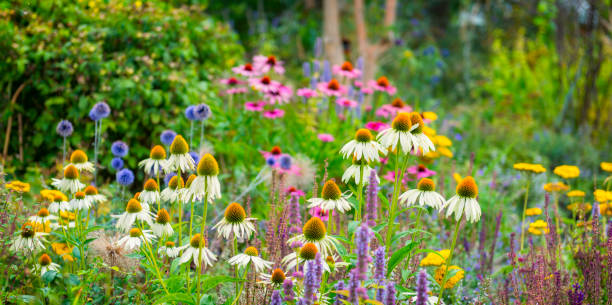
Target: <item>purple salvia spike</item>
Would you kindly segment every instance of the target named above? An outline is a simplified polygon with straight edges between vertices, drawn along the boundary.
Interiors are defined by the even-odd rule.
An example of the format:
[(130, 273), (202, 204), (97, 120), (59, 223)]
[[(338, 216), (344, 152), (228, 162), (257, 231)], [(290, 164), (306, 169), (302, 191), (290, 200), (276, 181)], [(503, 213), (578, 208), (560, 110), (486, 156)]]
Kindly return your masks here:
[(417, 294), (416, 305), (426, 305), (427, 303), (427, 275), (425, 271), (421, 270), (419, 273), (417, 281)]
[(376, 178), (376, 170), (372, 168), (369, 178), (369, 183), (366, 188), (366, 223), (372, 228), (376, 223), (377, 218), (378, 202), (378, 181)]

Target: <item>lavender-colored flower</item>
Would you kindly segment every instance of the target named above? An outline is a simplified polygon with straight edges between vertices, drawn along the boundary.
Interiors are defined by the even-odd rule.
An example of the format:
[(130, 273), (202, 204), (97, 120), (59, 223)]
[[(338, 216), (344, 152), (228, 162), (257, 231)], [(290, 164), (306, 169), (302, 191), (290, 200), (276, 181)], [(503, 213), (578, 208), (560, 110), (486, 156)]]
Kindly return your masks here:
[(575, 283), (572, 287), (574, 288), (568, 291), (569, 304), (572, 305), (582, 305), (584, 300), (584, 293), (581, 289), (580, 285)]
[(127, 144), (125, 142), (121, 141), (115, 141), (111, 146), (111, 151), (114, 156), (119, 157), (125, 157), (127, 154), (129, 150), (129, 148)]
[(289, 234), (296, 234), (301, 232), (302, 222), (301, 218), (299, 200), (299, 196), (295, 194), (292, 194), (288, 204), (288, 215), (290, 227), (289, 230)]
[(364, 67), (364, 61), (363, 57), (359, 57), (356, 62), (356, 67), (358, 70), (363, 71)]
[(375, 279), (379, 281), (379, 283), (385, 279), (386, 262), (385, 255), (386, 250), (385, 246), (381, 246), (375, 250), (374, 255), (375, 259), (374, 260), (374, 270), (373, 274), (374, 278)]
[(423, 270), (422, 269), (419, 273), (417, 281), (417, 294), (416, 305), (426, 305), (427, 299), (427, 276), (425, 271)]
[(281, 169), (287, 170), (291, 169), (292, 162), (292, 158), (288, 155), (284, 154), (280, 156), (279, 161), (279, 165)]
[(310, 64), (309, 62), (305, 62), (302, 64), (302, 68), (304, 76), (304, 77), (309, 78), (310, 78), (311, 73)]
[(211, 115), (211, 111), (210, 107), (206, 104), (203, 103), (196, 106), (195, 105), (194, 112), (195, 116), (197, 120), (207, 120)]
[(116, 178), (117, 182), (121, 185), (126, 186), (131, 185), (134, 181), (134, 177), (135, 179), (133, 172), (129, 169), (125, 168), (116, 173)]
[(351, 304), (355, 304), (358, 305), (359, 303), (359, 298), (357, 288), (358, 290), (359, 284), (359, 277), (358, 273), (356, 269), (354, 269), (350, 272), (349, 276), (348, 287), (349, 296), (348, 300)]
[(276, 163), (276, 158), (272, 156), (269, 156), (266, 160), (266, 164), (269, 166), (274, 166)]
[(200, 157), (198, 153), (191, 151), (189, 153), (190, 155), (193, 159), (195, 164), (197, 165), (199, 163)]
[[(333, 304), (334, 305), (344, 305), (345, 303), (341, 301), (343, 300), (347, 300), (347, 299), (344, 295), (340, 294), (336, 294), (336, 299)], [(344, 282), (340, 281), (338, 281), (338, 283), (334, 286), (334, 290), (336, 291), (340, 291), (345, 289), (345, 287)]]
[(116, 170), (119, 170), (123, 168), (124, 166), (124, 162), (121, 158), (117, 157), (116, 157), (111, 160), (111, 167)]
[(363, 223), (357, 230), (355, 234), (356, 251), (357, 259), (357, 265), (355, 270), (357, 271), (357, 279), (360, 281), (365, 281), (367, 278), (367, 271), (368, 265), (371, 261), (371, 257), (368, 252), (372, 231), (365, 223)]
[(315, 57), (318, 58), (322, 56), (323, 50), (323, 43), (321, 37), (317, 37), (315, 43), (314, 49)]
[(369, 183), (366, 188), (366, 214), (365, 216), (367, 225), (372, 227), (376, 224), (378, 205), (378, 181), (375, 169), (372, 169), (369, 178)]
[(110, 108), (107, 103), (103, 102), (97, 102), (92, 108), (89, 113), (89, 117), (93, 120), (95, 121), (108, 117), (110, 114)]
[(71, 122), (67, 120), (63, 120), (59, 122), (56, 128), (56, 132), (61, 136), (65, 138), (66, 137), (70, 136), (73, 132), (74, 131), (73, 126)]
[(295, 294), (293, 290), (293, 281), (290, 279), (286, 278), (283, 283), (283, 286), (284, 300), (290, 302), (294, 301), (295, 297)]
[(386, 305), (395, 305), (396, 303), (396, 292), (395, 283), (390, 281), (389, 283), (388, 281), (385, 291), (385, 296), (383, 304)]
[(322, 78), (322, 82), (326, 82), (325, 83), (329, 82), (332, 78), (331, 72), (331, 68), (330, 64), (328, 60), (325, 60), (323, 63), (323, 69)]
[(164, 180), (165, 185), (168, 186), (169, 183), (172, 178), (177, 175), (176, 173), (172, 172), (173, 173), (169, 173), (165, 175)]
[(317, 257), (313, 260), (307, 261), (304, 268), (305, 272), (304, 279), (304, 285), (303, 296), (300, 300), (301, 303), (310, 305), (314, 303), (314, 298), (317, 290), (320, 284), (320, 275), (317, 274), (320, 268), (322, 270), (322, 266), (318, 266), (316, 265), (321, 264), (320, 260), (320, 253), (317, 253)]
[(276, 290), (272, 293), (272, 295), (270, 301), (270, 305), (282, 305), (282, 300), (280, 295), (280, 291)]
[(170, 130), (165, 130), (161, 133), (160, 138), (160, 139), (163, 144), (168, 146), (172, 144), (173, 141), (177, 134), (174, 131)]
[(193, 121), (197, 120), (197, 118), (194, 111), (195, 107), (196, 106), (192, 105), (186, 108), (184, 113), (186, 118), (191, 121)]

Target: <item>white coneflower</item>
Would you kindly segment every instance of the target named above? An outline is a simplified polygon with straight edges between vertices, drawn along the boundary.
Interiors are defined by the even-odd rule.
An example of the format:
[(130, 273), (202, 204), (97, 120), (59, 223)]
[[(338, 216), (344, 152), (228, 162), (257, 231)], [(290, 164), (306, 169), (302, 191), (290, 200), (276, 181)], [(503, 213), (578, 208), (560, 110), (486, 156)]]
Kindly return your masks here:
[(177, 135), (174, 139), (170, 147), (170, 156), (163, 166), (166, 173), (175, 172), (179, 170), (183, 173), (195, 169), (195, 162), (189, 153), (189, 147), (186, 141), (181, 135)]
[(145, 182), (143, 189), (144, 190), (140, 192), (138, 199), (140, 201), (147, 204), (151, 204), (155, 203), (159, 201), (161, 197), (159, 190), (159, 188), (157, 183), (154, 179), (150, 179)]
[(307, 201), (311, 204), (307, 207), (309, 208), (318, 207), (325, 211), (337, 210), (341, 213), (351, 210), (352, 206), (347, 199), (351, 195), (343, 195), (340, 190), (336, 183), (332, 180), (328, 180), (323, 186), (320, 198), (312, 198)]
[(200, 160), (197, 167), (197, 176), (190, 186), (188, 192), (196, 201), (204, 198), (205, 194), (208, 194), (208, 200), (212, 201), (221, 197), (221, 193), (219, 179), (218, 181), (219, 167), (217, 161), (212, 155), (207, 153)]
[(330, 236), (326, 234), (326, 230), (325, 226), (323, 222), (319, 217), (313, 217), (304, 224), (302, 231), (302, 234), (298, 235), (287, 240), (287, 244), (291, 244), (294, 242), (298, 241), (302, 243), (311, 243), (315, 245), (321, 252), (323, 256), (332, 255), (335, 250), (336, 252), (336, 243), (339, 243), (335, 238)]
[(190, 190), (190, 187), (197, 176), (195, 174), (191, 174), (186, 180), (184, 188), (179, 190), (180, 194), (181, 201), (185, 204), (188, 204), (198, 200)]
[(51, 215), (48, 209), (43, 207), (38, 211), (36, 215), (32, 216), (29, 217), (29, 221), (36, 224), (43, 224), (43, 232), (44, 230), (44, 225), (49, 221), (57, 219), (57, 216)]
[(176, 247), (175, 243), (171, 241), (167, 241), (164, 246), (161, 246), (158, 251), (158, 253), (165, 256), (169, 258), (174, 258), (178, 257), (179, 254), (181, 249), (177, 247)]
[(149, 243), (156, 238), (152, 233), (151, 230), (141, 230), (138, 228), (133, 228), (129, 230), (129, 235), (125, 236), (118, 241), (118, 245), (123, 246), (127, 250), (137, 249), (140, 248), (143, 242)]
[(254, 247), (247, 247), (244, 252), (236, 255), (228, 260), (228, 263), (232, 265), (236, 265), (240, 267), (245, 267), (251, 264), (253, 265), (255, 270), (257, 273), (261, 272), (266, 269), (271, 269), (273, 262), (267, 261), (259, 257), (258, 250)]
[(416, 125), (412, 125), (410, 115), (409, 113), (401, 112), (394, 119), (391, 126), (378, 134), (377, 139), (382, 146), (387, 149), (396, 150), (396, 148), (401, 150), (403, 154), (408, 154), (413, 148), (413, 136), (411, 132), (420, 126)]
[(173, 235), (174, 231), (170, 223), (170, 216), (166, 209), (163, 208), (158, 211), (155, 221), (151, 226), (154, 233), (159, 237), (167, 237)]
[(106, 202), (108, 199), (103, 195), (98, 193), (98, 192), (97, 188), (92, 185), (88, 185), (84, 190), (85, 194), (85, 198), (90, 202), (90, 204)]
[(88, 161), (88, 158), (85, 152), (81, 150), (77, 149), (71, 154), (70, 159), (70, 163), (63, 168), (65, 169), (71, 165), (75, 166), (79, 171), (85, 171), (93, 173), (95, 170), (94, 164), (93, 163)]
[(456, 195), (449, 199), (445, 204), (443, 208), (446, 209), (446, 217), (448, 217), (454, 213), (456, 222), (460, 220), (463, 213), (465, 213), (467, 221), (473, 223), (479, 221), (481, 214), (481, 209), (476, 198), (478, 195), (478, 188), (472, 176), (466, 176), (457, 186), (456, 191)]
[(59, 191), (54, 191), (53, 197), (53, 201), (50, 204), (48, 208), (51, 213), (56, 214), (60, 212), (61, 211), (67, 211), (71, 209), (68, 199), (64, 194)]
[[(354, 179), (357, 185), (361, 184), (361, 177), (363, 172), (363, 184), (368, 184), (370, 175), (372, 171), (372, 169), (365, 160), (353, 158), (352, 165), (347, 168), (342, 177), (342, 182), (347, 183), (352, 179)], [(376, 180), (380, 182), (378, 176), (376, 176)], [(364, 172), (360, 171), (363, 169)]]
[(51, 270), (54, 271), (59, 272), (60, 267), (57, 263), (53, 263), (51, 258), (48, 254), (44, 253), (39, 257), (38, 264), (38, 268), (36, 268), (40, 271), (40, 275), (44, 275), (46, 272)]
[(144, 169), (145, 174), (149, 175), (153, 175), (157, 176), (162, 168), (163, 169), (167, 161), (166, 158), (166, 152), (164, 148), (160, 145), (155, 145), (150, 152), (150, 157), (141, 161), (137, 164)]
[(281, 264), (288, 270), (296, 270), (297, 265), (302, 263), (306, 261), (314, 259), (319, 251), (316, 245), (312, 243), (304, 243), (299, 250), (292, 252), (287, 255), (281, 260)]
[(412, 138), (413, 142), (413, 149), (415, 153), (419, 153), (419, 151), (424, 155), (431, 151), (435, 151), (435, 147), (433, 143), (427, 135), (423, 131), (425, 125), (422, 117), (420, 113), (415, 112), (411, 112), (410, 117), (412, 126), (418, 126), (415, 128), (411, 129)]
[(445, 203), (445, 198), (435, 191), (435, 184), (433, 180), (428, 178), (422, 178), (417, 185), (417, 189), (411, 189), (405, 192), (399, 196), (399, 201), (408, 207), (414, 205), (425, 206), (429, 206), (438, 210), (440, 210)]
[(87, 200), (85, 192), (79, 191), (74, 194), (74, 198), (70, 201), (70, 204), (71, 210), (80, 210), (85, 211), (90, 209), (93, 203), (89, 200)]
[(226, 209), (223, 218), (212, 228), (217, 230), (219, 236), (223, 236), (227, 240), (232, 232), (237, 239), (248, 239), (255, 231), (255, 226), (252, 222), (256, 218), (247, 218), (244, 208), (239, 203), (233, 202)]
[(44, 248), (43, 242), (45, 238), (41, 237), (47, 234), (46, 233), (36, 232), (35, 227), (35, 223), (27, 222), (22, 225), (21, 231), (19, 235), (13, 242), (11, 246), (11, 250), (15, 252), (22, 252), (28, 254)]
[(125, 232), (131, 229), (135, 221), (138, 220), (145, 222), (151, 225), (153, 219), (153, 215), (149, 210), (148, 205), (143, 205), (137, 200), (132, 198), (127, 203), (125, 212), (120, 215), (114, 215), (112, 216), (119, 219), (115, 227)]
[(164, 201), (172, 203), (179, 201), (181, 198), (182, 191), (181, 191), (184, 187), (184, 181), (182, 177), (174, 176), (170, 180), (167, 187), (161, 192), (161, 196)]
[(379, 143), (375, 141), (373, 136), (368, 129), (360, 129), (355, 133), (355, 138), (343, 146), (340, 152), (346, 158), (354, 157), (358, 159), (364, 159), (369, 162), (379, 161), (379, 151), (385, 156), (386, 151)]
[(79, 181), (79, 171), (75, 166), (71, 164), (72, 165), (68, 165), (64, 171), (64, 177), (61, 179), (52, 178), (52, 185), (61, 191), (67, 193), (74, 193), (80, 190), (86, 186)]
[(292, 280), (292, 278), (291, 277), (287, 277), (283, 271), (279, 268), (275, 268), (270, 274), (264, 273), (260, 273), (259, 276), (261, 280), (256, 282), (259, 284), (263, 284), (279, 286), (283, 284), (286, 278), (287, 279)]
[(63, 227), (66, 229), (70, 228), (74, 228), (76, 225), (75, 223), (76, 215), (75, 213), (67, 211), (60, 211), (59, 214), (60, 214), (60, 218), (58, 220), (57, 224), (59, 227)]
[(202, 262), (205, 265), (212, 266), (212, 262), (217, 260), (216, 256), (206, 247), (206, 240), (198, 233), (193, 235), (191, 239), (189, 244), (180, 248), (181, 250), (185, 249), (183, 253), (179, 259), (179, 263), (181, 265), (190, 261), (193, 261), (197, 268), (200, 268)]

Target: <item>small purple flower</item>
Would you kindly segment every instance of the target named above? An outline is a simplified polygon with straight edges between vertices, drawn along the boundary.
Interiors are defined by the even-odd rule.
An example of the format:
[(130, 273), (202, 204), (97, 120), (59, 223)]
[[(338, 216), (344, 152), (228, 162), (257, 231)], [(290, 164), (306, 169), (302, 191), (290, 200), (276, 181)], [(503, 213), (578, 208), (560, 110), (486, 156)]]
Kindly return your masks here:
[(172, 172), (173, 173), (169, 173), (165, 175), (164, 180), (165, 185), (168, 186), (169, 183), (172, 178), (177, 175), (176, 173)]
[(211, 115), (211, 111), (210, 107), (206, 104), (203, 103), (196, 106), (195, 105), (194, 112), (195, 116), (197, 120), (207, 120)]
[(376, 224), (378, 205), (378, 182), (376, 170), (372, 168), (369, 178), (369, 183), (366, 189), (366, 214), (365, 216), (367, 224), (372, 227)]
[[(341, 294), (336, 294), (336, 299), (333, 304), (334, 305), (344, 305), (345, 303), (341, 301), (343, 300), (347, 300), (346, 297)], [(338, 291), (344, 290), (345, 288), (344, 282), (340, 281), (338, 281), (338, 282), (334, 287), (335, 290)]]
[(160, 139), (163, 144), (168, 146), (172, 144), (173, 141), (177, 134), (174, 131), (170, 130), (165, 130), (161, 133), (160, 138)]
[(283, 283), (284, 300), (289, 302), (294, 301), (295, 297), (295, 294), (293, 290), (293, 281), (290, 279), (286, 278)]
[(110, 114), (110, 108), (107, 103), (103, 102), (97, 102), (92, 108), (89, 113), (89, 117), (93, 120), (95, 121), (108, 117)]
[(73, 126), (71, 122), (67, 120), (63, 120), (59, 122), (56, 128), (56, 132), (61, 136), (65, 138), (66, 137), (70, 136), (73, 132)]
[(354, 269), (350, 272), (349, 276), (348, 287), (349, 296), (348, 301), (352, 304), (359, 304), (358, 292), (357, 289), (359, 285), (358, 273), (356, 269)]
[(294, 194), (291, 197), (288, 204), (288, 215), (290, 227), (289, 230), (289, 234), (296, 234), (301, 232), (302, 222), (301, 218), (299, 200), (299, 196)]
[(124, 162), (121, 158), (117, 157), (116, 157), (111, 160), (111, 167), (117, 171), (123, 168), (124, 166)]
[(125, 168), (116, 173), (116, 179), (119, 184), (124, 186), (128, 186), (132, 184), (134, 181), (134, 177), (135, 179), (133, 172), (129, 169)]
[(386, 261), (385, 257), (385, 253), (386, 249), (385, 246), (381, 246), (375, 250), (374, 255), (375, 259), (374, 260), (374, 271), (373, 273), (374, 279), (378, 280), (379, 282), (385, 279)]
[(195, 164), (197, 165), (199, 163), (200, 157), (198, 153), (191, 151), (189, 153), (190, 155), (193, 159)]
[(357, 257), (357, 261), (356, 272), (357, 280), (361, 281), (365, 281), (367, 278), (367, 273), (368, 265), (371, 261), (371, 257), (368, 252), (369, 246), (370, 241), (372, 233), (371, 229), (364, 223), (357, 229), (355, 234), (356, 252)]
[(122, 141), (115, 141), (111, 146), (111, 151), (114, 156), (119, 157), (125, 157), (127, 154), (129, 150), (129, 149), (128, 145), (126, 143)]
[(193, 121), (197, 120), (197, 118), (194, 112), (195, 105), (191, 105), (186, 108), (184, 113), (187, 119), (191, 121)]
[(266, 159), (266, 163), (267, 165), (272, 167), (273, 166), (276, 164), (276, 158), (274, 156), (270, 156)]
[(279, 167), (285, 170), (290, 170), (291, 168), (292, 162), (292, 158), (288, 155), (284, 154), (280, 156), (279, 161)]
[(417, 281), (417, 290), (416, 301), (416, 305), (426, 305), (427, 303), (427, 275), (425, 271), (421, 270), (419, 273)]
[(310, 63), (308, 62), (304, 62), (302, 65), (302, 67), (303, 73), (306, 78), (309, 78), (311, 74)]
[(282, 300), (280, 294), (281, 293), (277, 290), (275, 290), (272, 294), (270, 301), (270, 305), (282, 305)]
[(581, 289), (580, 284), (575, 284), (571, 287), (574, 289), (570, 289), (568, 292), (569, 304), (572, 305), (582, 305), (584, 300), (584, 293)]
[(396, 292), (395, 283), (390, 281), (387, 284), (385, 291), (384, 305), (395, 305), (396, 303)]

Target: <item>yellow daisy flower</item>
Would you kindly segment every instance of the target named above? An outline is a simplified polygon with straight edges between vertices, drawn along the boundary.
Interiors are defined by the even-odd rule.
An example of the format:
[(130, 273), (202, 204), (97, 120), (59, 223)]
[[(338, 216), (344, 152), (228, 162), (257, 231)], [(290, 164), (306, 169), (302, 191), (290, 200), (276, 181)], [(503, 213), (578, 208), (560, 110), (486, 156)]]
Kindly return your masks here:
[(448, 249), (444, 249), (433, 253), (428, 253), (427, 256), (420, 261), (420, 266), (424, 267), (429, 266), (441, 266), (448, 258), (450, 254), (450, 250)]
[(562, 165), (555, 167), (553, 173), (565, 179), (569, 179), (578, 177), (580, 175), (580, 171), (578, 167), (577, 166), (567, 165)]

